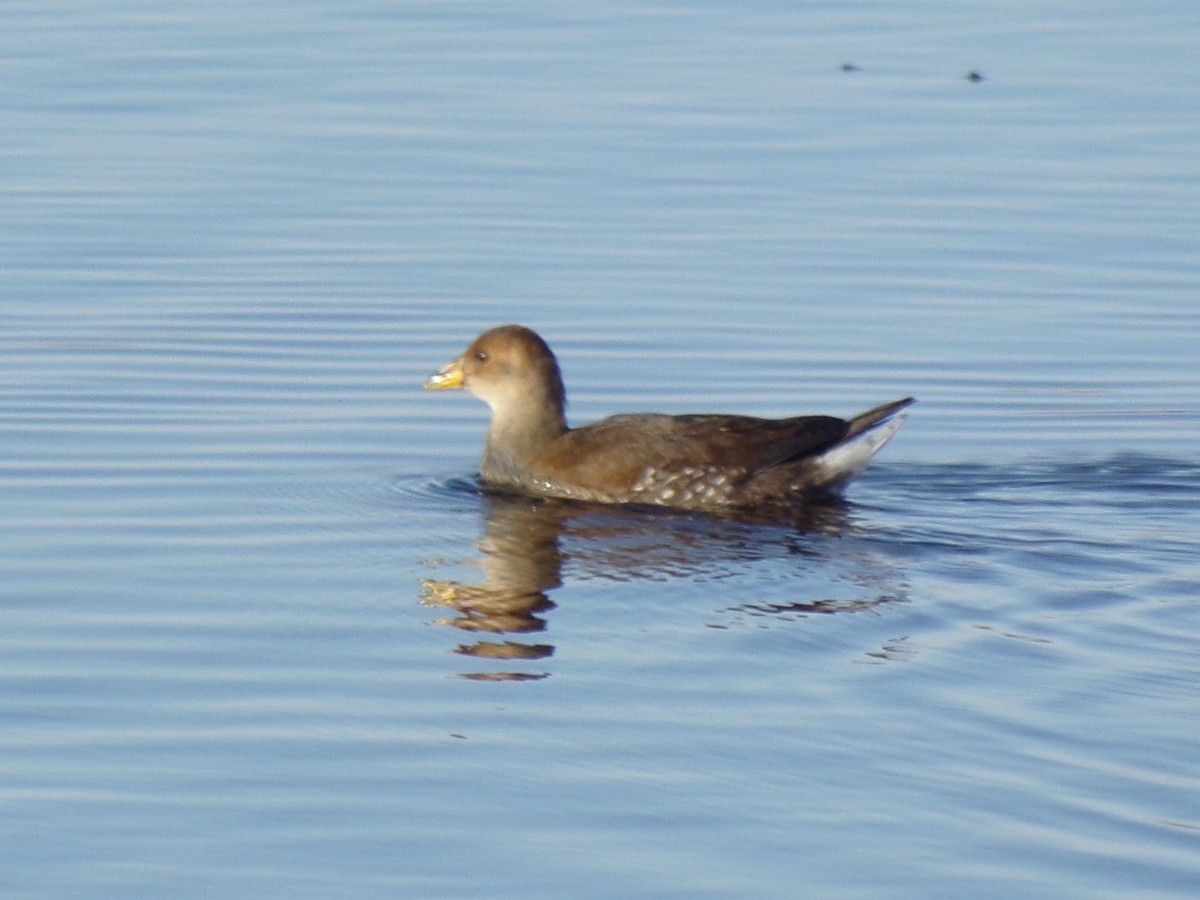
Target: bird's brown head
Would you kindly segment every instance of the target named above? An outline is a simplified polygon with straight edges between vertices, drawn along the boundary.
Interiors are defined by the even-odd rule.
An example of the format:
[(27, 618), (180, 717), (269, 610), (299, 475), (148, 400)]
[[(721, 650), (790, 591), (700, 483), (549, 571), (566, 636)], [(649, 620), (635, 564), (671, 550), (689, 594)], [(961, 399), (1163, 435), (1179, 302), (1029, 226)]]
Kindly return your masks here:
[(552, 409), (561, 417), (565, 401), (561, 376), (555, 356), (543, 339), (530, 329), (519, 325), (504, 325), (492, 329), (477, 337), (462, 355), (431, 376), (423, 385), (429, 390), (464, 389), (488, 403), (495, 414), (508, 414), (535, 407)]

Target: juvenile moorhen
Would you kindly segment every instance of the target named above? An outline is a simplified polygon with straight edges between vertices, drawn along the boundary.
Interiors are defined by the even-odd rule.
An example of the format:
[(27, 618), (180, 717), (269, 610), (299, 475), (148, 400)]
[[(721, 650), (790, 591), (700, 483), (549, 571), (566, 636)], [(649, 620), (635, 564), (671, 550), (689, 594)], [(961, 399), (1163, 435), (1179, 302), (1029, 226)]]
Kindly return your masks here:
[(566, 424), (564, 387), (556, 358), (544, 340), (533, 331), (520, 325), (504, 325), (480, 334), (461, 356), (427, 379), (426, 390), (464, 389), (488, 403), (493, 411), (479, 471), (487, 487), (529, 495), (606, 503), (632, 503), (711, 511), (796, 504), (816, 494), (834, 492), (863, 471), (873, 454), (897, 431), (905, 416), (896, 414), (915, 401), (910, 397), (874, 408), (847, 421), (825, 415), (770, 419), (736, 415), (623, 414), (573, 429)]

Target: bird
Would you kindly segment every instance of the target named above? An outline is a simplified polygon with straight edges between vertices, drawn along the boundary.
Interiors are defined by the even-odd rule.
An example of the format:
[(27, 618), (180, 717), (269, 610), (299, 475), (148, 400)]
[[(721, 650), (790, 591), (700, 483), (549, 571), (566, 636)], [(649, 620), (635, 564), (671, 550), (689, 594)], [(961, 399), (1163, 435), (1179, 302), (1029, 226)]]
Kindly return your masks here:
[(528, 327), (509, 323), (484, 332), (458, 357), (430, 376), (423, 386), (429, 391), (463, 389), (490, 405), (491, 415), (478, 472), (484, 489), (525, 496), (613, 504), (644, 505), (707, 512), (750, 510), (802, 504), (822, 495), (837, 495), (847, 482), (861, 473), (872, 457), (896, 432), (914, 398), (908, 397), (878, 406), (847, 420), (821, 414), (772, 419), (732, 414), (621, 413), (573, 429), (567, 425), (565, 389), (557, 359), (545, 340)]

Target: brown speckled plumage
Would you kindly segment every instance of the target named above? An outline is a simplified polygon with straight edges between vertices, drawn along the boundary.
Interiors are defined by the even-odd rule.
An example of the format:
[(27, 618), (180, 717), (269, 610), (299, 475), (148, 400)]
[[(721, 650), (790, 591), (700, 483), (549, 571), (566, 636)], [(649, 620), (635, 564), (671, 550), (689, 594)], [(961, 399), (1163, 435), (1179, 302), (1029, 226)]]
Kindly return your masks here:
[(871, 410), (847, 421), (826, 415), (771, 419), (734, 415), (625, 414), (572, 429), (565, 422), (565, 393), (555, 356), (538, 334), (520, 325), (505, 325), (484, 333), (458, 358), (426, 381), (427, 389), (464, 388), (489, 404), (493, 413), (479, 469), (486, 486), (532, 495), (611, 503), (640, 503), (700, 510), (716, 510), (796, 503), (816, 493), (835, 490), (862, 471), (873, 453), (889, 439), (904, 418), (895, 415), (914, 401), (909, 397)]

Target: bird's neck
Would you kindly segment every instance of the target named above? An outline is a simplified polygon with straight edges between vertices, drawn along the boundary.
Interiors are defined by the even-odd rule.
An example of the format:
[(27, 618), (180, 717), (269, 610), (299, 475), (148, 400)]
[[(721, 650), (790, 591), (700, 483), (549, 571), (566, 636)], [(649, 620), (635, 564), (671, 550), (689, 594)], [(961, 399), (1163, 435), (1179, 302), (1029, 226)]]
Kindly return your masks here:
[(551, 398), (549, 402), (525, 403), (502, 409), (493, 409), (493, 416), (487, 435), (481, 468), (484, 479), (498, 481), (515, 481), (518, 475), (527, 476), (541, 454), (558, 438), (568, 430), (562, 406)]

